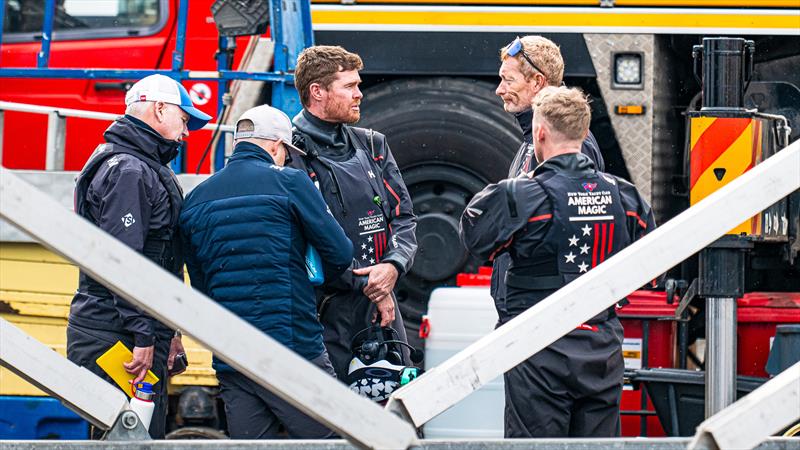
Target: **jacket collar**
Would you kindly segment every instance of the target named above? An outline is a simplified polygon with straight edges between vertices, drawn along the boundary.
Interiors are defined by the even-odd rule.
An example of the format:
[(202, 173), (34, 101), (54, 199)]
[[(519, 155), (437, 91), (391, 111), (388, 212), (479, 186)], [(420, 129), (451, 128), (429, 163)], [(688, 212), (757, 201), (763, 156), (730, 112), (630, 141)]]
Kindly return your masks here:
[(106, 142), (132, 149), (145, 156), (166, 165), (177, 156), (181, 146), (180, 142), (166, 139), (144, 122), (132, 116), (127, 115), (118, 119), (105, 131), (104, 136)]
[(551, 158), (538, 165), (533, 172), (534, 177), (550, 172), (570, 172), (576, 174), (581, 174), (589, 172), (595, 172), (595, 166), (593, 161), (587, 156), (582, 153), (574, 153), (562, 154)]
[(304, 109), (294, 117), (293, 123), (296, 128), (310, 139), (306, 139), (305, 144), (308, 150), (315, 151), (320, 155), (330, 158), (337, 159), (346, 158), (350, 156), (352, 150), (350, 147), (347, 134), (344, 129), (345, 124), (328, 122), (317, 117)]
[(528, 144), (532, 144), (532, 121), (533, 113), (532, 109), (528, 109), (528, 110), (517, 113), (515, 113), (515, 118), (522, 131), (523, 135), (523, 140)]
[(257, 145), (250, 142), (238, 142), (235, 147), (232, 155), (229, 160), (229, 163), (252, 158), (262, 160), (270, 164), (275, 164), (274, 160), (269, 153)]

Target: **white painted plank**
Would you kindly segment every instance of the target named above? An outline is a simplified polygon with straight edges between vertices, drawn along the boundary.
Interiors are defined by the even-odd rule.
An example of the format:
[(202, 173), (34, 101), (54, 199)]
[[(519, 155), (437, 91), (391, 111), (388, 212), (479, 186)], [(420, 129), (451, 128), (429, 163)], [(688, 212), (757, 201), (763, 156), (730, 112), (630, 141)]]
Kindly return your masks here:
[(45, 194), (26, 183), (8, 169), (0, 168), (0, 216), (40, 241), (51, 250), (82, 267), (91, 276), (170, 326), (181, 329), (239, 371), (312, 417), (332, 428), (355, 444), (366, 448), (404, 449), (416, 442), (416, 433), (409, 424), (366, 399), (358, 396), (327, 374), (197, 291), (188, 286), (144, 257), (65, 208)]
[(738, 401), (703, 422), (698, 426), (696, 434), (688, 449), (714, 448), (721, 449), (753, 449), (774, 433), (778, 432), (800, 419), (800, 361)]
[(479, 388), (539, 351), (635, 290), (703, 248), (737, 225), (800, 187), (800, 140), (773, 156), (578, 279), (563, 288), (501, 327), (392, 395), (386, 408), (407, 416), (416, 426), (420, 426)]
[(66, 405), (90, 422), (104, 429), (111, 428), (120, 412), (130, 409), (127, 396), (118, 389), (85, 368), (76, 365), (45, 345), (25, 333), (17, 327), (4, 319), (0, 318), (0, 363), (5, 367), (51, 395), (59, 398)]

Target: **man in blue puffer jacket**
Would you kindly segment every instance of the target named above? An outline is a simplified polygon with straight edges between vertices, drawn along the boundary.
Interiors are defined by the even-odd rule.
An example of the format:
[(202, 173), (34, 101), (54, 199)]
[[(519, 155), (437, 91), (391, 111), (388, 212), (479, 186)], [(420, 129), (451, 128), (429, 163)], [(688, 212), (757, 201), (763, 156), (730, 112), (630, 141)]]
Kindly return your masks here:
[[(335, 375), (323, 343), (321, 326), (316, 315), (316, 299), (306, 271), (304, 256), (307, 243), (312, 244), (320, 254), (325, 277), (335, 279), (350, 265), (353, 255), (352, 244), (334, 218), (328, 213), (324, 200), (307, 175), (299, 170), (284, 167), (291, 144), (291, 124), (287, 115), (269, 106), (260, 106), (245, 112), (237, 122), (234, 152), (226, 167), (199, 185), (187, 196), (181, 212), (179, 226), (188, 271), (193, 286), (262, 331), (329, 373)], [(330, 431), (215, 357), (213, 364), (219, 381), (231, 438), (240, 439), (275, 438), (281, 422), (292, 438), (325, 438), (331, 435)]]

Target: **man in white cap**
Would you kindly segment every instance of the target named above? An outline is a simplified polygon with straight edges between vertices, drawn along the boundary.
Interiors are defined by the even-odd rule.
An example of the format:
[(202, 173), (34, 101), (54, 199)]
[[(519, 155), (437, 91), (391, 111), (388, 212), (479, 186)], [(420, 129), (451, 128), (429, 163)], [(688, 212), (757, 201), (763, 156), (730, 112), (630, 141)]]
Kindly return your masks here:
[[(89, 159), (78, 177), (75, 192), (75, 211), (102, 229), (182, 279), (183, 263), (177, 246), (176, 233), (178, 216), (183, 200), (182, 191), (168, 163), (178, 154), (182, 142), (190, 130), (200, 129), (212, 118), (194, 107), (185, 88), (176, 81), (163, 75), (151, 75), (135, 83), (126, 94), (126, 115), (116, 121), (104, 132), (105, 144), (100, 145)], [(113, 380), (96, 364), (96, 360), (119, 340), (133, 351), (132, 360), (124, 365), (134, 383), (142, 381), (149, 369), (161, 380), (155, 385), (155, 409), (149, 431), (153, 438), (164, 438), (167, 407), (167, 377), (185, 370), (185, 357), (179, 333), (170, 329), (112, 292), (81, 271), (78, 289), (71, 303), (67, 332), (67, 358), (114, 384)], [(99, 430), (93, 430), (93, 437), (99, 437)]]
[[(335, 279), (351, 264), (353, 253), (352, 244), (331, 214), (327, 213), (324, 200), (305, 172), (284, 166), (292, 149), (290, 120), (283, 112), (266, 105), (247, 110), (239, 119), (236, 126), (234, 151), (225, 168), (198, 185), (187, 197), (180, 215), (179, 231), (192, 286), (331, 375), (336, 377), (323, 343), (322, 327), (317, 319), (315, 294), (306, 270), (304, 256), (308, 242), (318, 250), (325, 278)], [(327, 438), (332, 432), (217, 358), (213, 364), (217, 374), (225, 407), (230, 438), (238, 439), (266, 439), (278, 437), (279, 428), (282, 423), (291, 438)]]

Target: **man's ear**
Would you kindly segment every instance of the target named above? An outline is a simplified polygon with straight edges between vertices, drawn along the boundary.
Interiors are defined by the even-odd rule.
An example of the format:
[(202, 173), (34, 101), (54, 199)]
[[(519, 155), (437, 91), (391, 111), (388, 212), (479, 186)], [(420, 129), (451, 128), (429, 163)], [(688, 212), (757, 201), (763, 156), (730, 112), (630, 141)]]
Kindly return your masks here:
[(167, 111), (167, 104), (162, 101), (157, 101), (153, 103), (153, 112), (155, 119), (159, 122), (164, 122)]
[(544, 141), (547, 134), (549, 130), (545, 131), (546, 125), (542, 122), (538, 124), (534, 124), (534, 135), (537, 141)]
[(529, 82), (533, 84), (532, 88), (537, 93), (543, 89), (548, 85), (547, 81), (544, 75), (539, 72), (535, 72), (532, 76)]
[(319, 83), (312, 83), (309, 87), (309, 93), (311, 98), (318, 101), (322, 101), (323, 97), (323, 92), (324, 90)]

